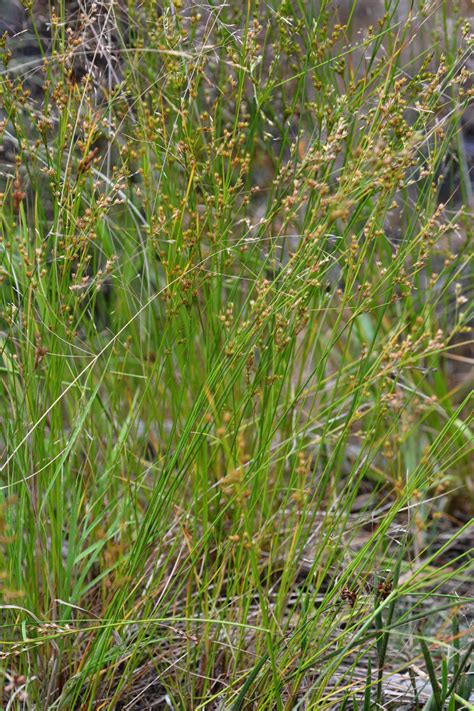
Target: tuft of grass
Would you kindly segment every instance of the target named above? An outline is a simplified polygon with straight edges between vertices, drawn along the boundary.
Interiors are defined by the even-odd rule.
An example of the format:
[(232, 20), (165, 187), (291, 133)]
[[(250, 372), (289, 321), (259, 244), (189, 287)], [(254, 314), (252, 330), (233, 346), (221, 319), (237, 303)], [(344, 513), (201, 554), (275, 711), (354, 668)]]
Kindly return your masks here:
[(468, 643), (472, 610), (472, 360), (472, 187), (465, 124), (472, 100), (472, 32), (466, 17), (451, 2), (410, 3), (388, 0), (369, 27), (366, 3), (278, 1), (235, 3), (118, 3), (58, 3), (46, 20), (36, 6), (25, 10), (24, 31), (35, 51), (26, 52), (24, 36), (4, 36), (1, 43), (0, 366), (0, 661), (5, 709), (276, 709), (469, 708), (472, 703), (472, 645)]

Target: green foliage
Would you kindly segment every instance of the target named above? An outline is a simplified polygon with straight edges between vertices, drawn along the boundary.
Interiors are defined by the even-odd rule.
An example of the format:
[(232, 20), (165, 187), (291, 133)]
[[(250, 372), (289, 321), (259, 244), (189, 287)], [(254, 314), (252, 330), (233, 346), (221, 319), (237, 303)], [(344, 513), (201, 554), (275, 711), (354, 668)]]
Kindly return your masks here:
[(89, 709), (173, 708), (186, 709), (401, 708), (393, 679), (424, 679), (429, 685), (408, 684), (404, 702), (423, 708), (469, 708), (473, 678), (467, 607), (473, 600), (469, 541), (473, 497), (469, 366), (471, 361), (469, 285), (472, 249), (472, 188), (461, 125), (473, 93), (467, 67), (472, 47), (470, 30), (451, 2), (421, 3), (416, 12), (393, 0), (370, 28), (359, 3), (313, 2), (186, 3), (165, 1), (159, 13), (154, 2), (87, 4), (82, 14), (61, 2), (44, 29), (34, 11), (24, 17), (30, 37), (42, 46), (36, 57), (23, 57), (16, 37), (2, 39), (0, 142), (4, 148), (0, 218), (0, 524), (1, 666), (8, 708)]

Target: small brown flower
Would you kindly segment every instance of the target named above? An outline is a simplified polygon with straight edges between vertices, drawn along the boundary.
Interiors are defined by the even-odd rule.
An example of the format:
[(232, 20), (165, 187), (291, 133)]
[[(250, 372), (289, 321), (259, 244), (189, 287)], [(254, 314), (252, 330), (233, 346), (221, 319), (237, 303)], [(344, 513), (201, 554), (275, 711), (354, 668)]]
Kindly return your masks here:
[(389, 596), (392, 591), (393, 587), (392, 581), (388, 577), (387, 579), (378, 583), (377, 588), (377, 597), (384, 600)]
[(97, 147), (93, 149), (79, 161), (78, 168), (78, 175), (86, 174), (90, 169), (92, 164), (96, 157), (98, 152), (98, 148)]
[(16, 178), (13, 184), (14, 191), (12, 195), (13, 201), (13, 210), (15, 214), (19, 213), (20, 206), (22, 202), (26, 197), (26, 193), (21, 190), (21, 182), (20, 177), (18, 171)]
[(350, 606), (353, 608), (357, 600), (358, 595), (357, 591), (349, 589), (347, 587), (342, 590), (341, 595), (341, 600), (349, 602)]

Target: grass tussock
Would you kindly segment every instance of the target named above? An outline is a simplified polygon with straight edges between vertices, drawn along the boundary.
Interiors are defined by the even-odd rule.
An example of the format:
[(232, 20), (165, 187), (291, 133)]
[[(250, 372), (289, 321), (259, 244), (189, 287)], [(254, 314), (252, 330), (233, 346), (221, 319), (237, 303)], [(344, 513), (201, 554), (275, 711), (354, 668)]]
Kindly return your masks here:
[(472, 33), (467, 6), (447, 2), (385, 2), (385, 7), (347, 2), (165, 2), (29, 4), (2, 38), (0, 150), (0, 619), (4, 709), (21, 709), (450, 709), (473, 708), (470, 633), (473, 600), (471, 375), (472, 139)]

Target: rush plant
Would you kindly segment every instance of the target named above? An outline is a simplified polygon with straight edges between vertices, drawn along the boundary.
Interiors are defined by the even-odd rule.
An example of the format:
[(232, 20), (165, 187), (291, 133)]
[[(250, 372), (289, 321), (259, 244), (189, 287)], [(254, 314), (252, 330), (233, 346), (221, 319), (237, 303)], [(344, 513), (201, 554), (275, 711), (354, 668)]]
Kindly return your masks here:
[(472, 601), (472, 405), (471, 396), (472, 136), (472, 35), (466, 8), (447, 1), (366, 3), (266, 1), (123, 3), (31, 3), (24, 9), (22, 33), (7, 32), (1, 41), (0, 372), (0, 659), (4, 709), (277, 709), (472, 708), (472, 647), (468, 645)]

